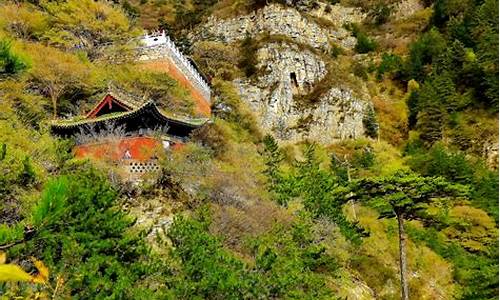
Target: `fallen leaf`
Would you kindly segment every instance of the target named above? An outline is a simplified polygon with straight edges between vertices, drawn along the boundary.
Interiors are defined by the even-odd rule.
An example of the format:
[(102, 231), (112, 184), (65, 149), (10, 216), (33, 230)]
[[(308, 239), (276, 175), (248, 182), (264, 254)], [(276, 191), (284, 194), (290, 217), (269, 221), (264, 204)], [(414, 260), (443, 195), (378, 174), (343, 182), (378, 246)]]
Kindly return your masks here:
[(0, 266), (0, 282), (15, 281), (13, 282), (22, 281), (31, 281), (32, 277), (29, 273), (25, 272), (22, 268), (17, 265), (11, 264), (3, 264), (1, 265)]

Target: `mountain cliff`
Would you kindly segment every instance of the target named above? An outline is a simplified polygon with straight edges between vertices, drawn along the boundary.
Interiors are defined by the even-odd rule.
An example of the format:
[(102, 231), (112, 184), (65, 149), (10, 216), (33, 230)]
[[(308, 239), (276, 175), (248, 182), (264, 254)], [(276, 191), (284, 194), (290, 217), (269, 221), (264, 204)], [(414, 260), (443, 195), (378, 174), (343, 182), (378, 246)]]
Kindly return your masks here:
[[(7, 1), (0, 2), (0, 294), (7, 298), (70, 299), (494, 299), (498, 293), (498, 0), (241, 0)], [(138, 133), (158, 142), (153, 166), (159, 169), (130, 182), (120, 171), (126, 157), (111, 161), (105, 155), (83, 159), (75, 156), (75, 146), (86, 140), (120, 141), (130, 136), (109, 122), (109, 133), (90, 129), (73, 138), (59, 138), (51, 132), (50, 125), (63, 119), (82, 121), (111, 86), (159, 108), (169, 121), (205, 117), (187, 137), (177, 138), (177, 148), (163, 142), (170, 128), (152, 128)], [(149, 48), (139, 41), (147, 39), (153, 43), (168, 34), (168, 46)], [(184, 72), (167, 53), (173, 49), (183, 59)], [(108, 102), (111, 117), (120, 118), (124, 112), (110, 110), (120, 99)]]

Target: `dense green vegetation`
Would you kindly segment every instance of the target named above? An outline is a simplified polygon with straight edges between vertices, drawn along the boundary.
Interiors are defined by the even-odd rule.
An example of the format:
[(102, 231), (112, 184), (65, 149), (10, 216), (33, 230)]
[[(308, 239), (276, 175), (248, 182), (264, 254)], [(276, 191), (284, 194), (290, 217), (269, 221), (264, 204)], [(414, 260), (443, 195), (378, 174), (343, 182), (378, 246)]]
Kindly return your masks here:
[(483, 109), (495, 115), (498, 111), (498, 1), (493, 0), (481, 1), (467, 1), (461, 4), (456, 1), (433, 0), (434, 12), (427, 29), (409, 47), (409, 54), (404, 59), (394, 54), (384, 54), (377, 72), (388, 74), (405, 84), (414, 79), (420, 84), (420, 88), (413, 91), (408, 104), (410, 113), (409, 120), (410, 129), (417, 129), (423, 142), (428, 146), (444, 138), (450, 138), (452, 144), (465, 150), (462, 140), (466, 139), (464, 129), (466, 115), (473, 109)]
[[(39, 260), (48, 268), (49, 278), (33, 282), (8, 281), (0, 271), (0, 293), (7, 298), (69, 299), (398, 299), (402, 296), (401, 277), (410, 299), (497, 299), (498, 287), (498, 168), (485, 153), (485, 145), (498, 146), (498, 0), (447, 0), (423, 1), (427, 7), (415, 17), (396, 21), (393, 1), (331, 0), (328, 4), (358, 6), (369, 16), (364, 24), (343, 24), (357, 41), (352, 51), (335, 44), (329, 54), (305, 45), (293, 44), (325, 58), (331, 70), (308, 97), (312, 102), (340, 78), (365, 83), (375, 106), (364, 113), (365, 139), (342, 141), (328, 146), (309, 143), (280, 144), (272, 136), (261, 134), (254, 117), (231, 82), (237, 78), (259, 76), (257, 50), (267, 42), (293, 43), (287, 36), (251, 36), (231, 44), (208, 40), (192, 43), (186, 36), (211, 15), (226, 18), (250, 12), (272, 2), (301, 8), (301, 12), (317, 7), (314, 1), (216, 1), (212, 0), (42, 1), (4, 1), (0, 3), (0, 270), (5, 263), (19, 266), (35, 278), (43, 272)], [(185, 147), (160, 158), (162, 169), (160, 179), (137, 186), (122, 184), (113, 165), (75, 159), (70, 151), (74, 141), (53, 138), (47, 129), (50, 119), (78, 115), (88, 110), (111, 83), (140, 96), (154, 98), (162, 108), (177, 113), (194, 114), (189, 93), (164, 73), (145, 70), (132, 60), (131, 41), (144, 29), (165, 28), (212, 80), (214, 116), (211, 123), (196, 131)], [(408, 44), (389, 46), (383, 35), (390, 31), (395, 37), (403, 31)]]
[(63, 280), (65, 288), (53, 293), (58, 297), (97, 298), (111, 297), (116, 298), (140, 298), (148, 296), (147, 282), (140, 282), (144, 275), (164, 272), (164, 267), (159, 259), (155, 259), (151, 254), (140, 233), (128, 232), (134, 221), (118, 208), (116, 201), (117, 194), (104, 177), (87, 167), (74, 167), (64, 172), (72, 175), (62, 175), (47, 182), (38, 203), (33, 207), (29, 221), (32, 228), (29, 235), (24, 234), (23, 243), (12, 249), (11, 255), (20, 258), (34, 256), (43, 260), (57, 276), (48, 285), (58, 286), (58, 280)]
[[(487, 299), (495, 296), (498, 274), (497, 268), (498, 263), (496, 242), (483, 240), (480, 250), (462, 240), (465, 236), (461, 233), (453, 238), (447, 237), (451, 228), (458, 229), (458, 226), (474, 226), (468, 220), (463, 224), (452, 215), (456, 206), (463, 210), (461, 197), (471, 198), (473, 204), (481, 203), (483, 192), (478, 192), (475, 188), (481, 189), (471, 181), (474, 172), (482, 172), (482, 166), (471, 166), (461, 154), (449, 153), (441, 147), (434, 147), (432, 151), (424, 157), (416, 155), (410, 163), (420, 174), (414, 173), (400, 172), (390, 176), (362, 177), (347, 175), (350, 164), (341, 164), (334, 154), (329, 167), (321, 168), (313, 146), (305, 148), (304, 159), (293, 164), (293, 171), (287, 175), (283, 174), (279, 166), (283, 164), (279, 155), (280, 150), (269, 136), (265, 140), (267, 163), (266, 173), (276, 200), (285, 205), (295, 197), (300, 197), (305, 209), (311, 212), (316, 218), (327, 217), (340, 227), (340, 232), (348, 239), (358, 244), (362, 236), (368, 236), (369, 231), (360, 236), (362, 227), (347, 220), (342, 207), (357, 199), (380, 212), (379, 218), (396, 216), (400, 221), (402, 226), (408, 227), (410, 237), (416, 241), (420, 241), (453, 263), (456, 269), (454, 277), (464, 288), (462, 297), (475, 297)], [(364, 153), (363, 158), (355, 158), (351, 165), (364, 169), (373, 167), (373, 157)], [(488, 182), (487, 186), (492, 187), (488, 202), (494, 207), (492, 214), (498, 213), (497, 198), (498, 182)], [(420, 220), (426, 228), (403, 225), (404, 219), (413, 220)], [(480, 293), (475, 289), (479, 279), (484, 288)], [(446, 210), (438, 211), (444, 207), (451, 207), (452, 214)], [(486, 227), (495, 226), (493, 221), (485, 221), (491, 224)], [(475, 209), (468, 208), (463, 211), (469, 210), (471, 214)], [(449, 182), (463, 183), (468, 185), (453, 184)], [(356, 174), (354, 167), (350, 172)], [(446, 200), (445, 195), (452, 196)]]
[(314, 244), (308, 217), (304, 216), (289, 228), (285, 228), (279, 225), (269, 233), (248, 242), (248, 250), (253, 258), (254, 264), (250, 265), (224, 249), (220, 240), (209, 233), (210, 218), (205, 213), (200, 212), (197, 217), (191, 219), (177, 218), (168, 234), (175, 248), (173, 255), (183, 263), (179, 276), (175, 280), (175, 293), (178, 298), (191, 298), (194, 294), (204, 299), (217, 299), (221, 297), (225, 299), (284, 298), (311, 299), (329, 299), (331, 294), (325, 286), (324, 277), (314, 271), (320, 268), (324, 268), (324, 272), (335, 272), (335, 260), (325, 253), (325, 246)]

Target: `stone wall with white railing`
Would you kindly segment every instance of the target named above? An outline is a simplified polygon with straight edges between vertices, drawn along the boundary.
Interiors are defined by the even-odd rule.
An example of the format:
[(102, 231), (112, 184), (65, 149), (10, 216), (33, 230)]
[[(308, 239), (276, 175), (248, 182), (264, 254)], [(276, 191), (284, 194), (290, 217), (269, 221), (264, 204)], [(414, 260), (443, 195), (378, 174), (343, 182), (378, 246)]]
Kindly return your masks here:
[(154, 33), (150, 35), (147, 34), (142, 37), (141, 41), (143, 45), (140, 49), (140, 53), (139, 60), (152, 60), (165, 57), (170, 58), (177, 67), (204, 97), (208, 103), (210, 103), (211, 91), (210, 87), (207, 81), (200, 75), (198, 71), (193, 65), (189, 59), (185, 57), (170, 38), (164, 31), (158, 33)]

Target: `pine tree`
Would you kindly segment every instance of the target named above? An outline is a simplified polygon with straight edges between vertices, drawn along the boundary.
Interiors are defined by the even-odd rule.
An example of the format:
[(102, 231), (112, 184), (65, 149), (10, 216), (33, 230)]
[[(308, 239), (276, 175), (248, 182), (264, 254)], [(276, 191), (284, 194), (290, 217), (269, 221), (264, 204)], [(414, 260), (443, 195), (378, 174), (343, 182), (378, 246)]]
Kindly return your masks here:
[(440, 95), (434, 85), (432, 81), (426, 81), (419, 92), (419, 112), (417, 116), (417, 128), (420, 133), (420, 138), (425, 144), (429, 146), (442, 138), (444, 115), (442, 107)]
[(408, 117), (408, 123), (409, 129), (414, 129), (417, 123), (417, 116), (419, 111), (419, 107), (418, 103), (419, 99), (419, 95), (418, 91), (412, 91), (409, 96), (407, 100), (407, 104), (409, 112)]
[(499, 43), (498, 4), (498, 0), (486, 0), (479, 8), (477, 21), (478, 25), (474, 28), (475, 36), (477, 43), (477, 51), (479, 63), (483, 72), (483, 79), (480, 88), (485, 91), (484, 94), (489, 101), (488, 102), (494, 109), (498, 110), (499, 81), (498, 80), (499, 69), (498, 48)]
[(455, 85), (452, 79), (452, 75), (448, 71), (444, 71), (438, 75), (433, 76), (431, 80), (433, 81), (432, 84), (436, 92), (438, 97), (436, 100), (443, 104), (444, 110), (448, 112), (452, 112), (456, 111), (457, 106), (456, 99), (456, 94)]
[(4, 74), (8, 75), (12, 75), (18, 73), (27, 68), (27, 65), (21, 58), (14, 54), (11, 48), (11, 42), (4, 40), (0, 40), (0, 75)]
[(316, 153), (316, 146), (313, 144), (307, 146), (304, 152), (304, 160), (295, 162), (297, 176), (294, 179), (294, 188), (296, 192), (303, 200), (304, 207), (316, 217), (325, 217), (337, 224), (342, 234), (349, 240), (355, 244), (361, 243), (361, 238), (367, 235), (362, 228), (358, 226), (356, 222), (350, 222), (343, 213), (342, 207), (346, 202), (345, 198), (347, 186), (345, 181), (341, 181), (328, 170), (321, 169)]
[(393, 175), (385, 177), (367, 178), (362, 179), (355, 182), (351, 185), (351, 191), (354, 199), (369, 203), (370, 205), (379, 209), (381, 213), (381, 217), (396, 217), (398, 222), (399, 236), (399, 244), (401, 291), (403, 300), (409, 300), (409, 294), (407, 276), (407, 262), (406, 237), (404, 221), (410, 219), (425, 218), (424, 212), (436, 198), (467, 196), (468, 191), (467, 187), (459, 185), (451, 184), (441, 177), (422, 177), (414, 173), (401, 171)]
[[(53, 272), (65, 279), (64, 290), (59, 292), (81, 299), (97, 299), (112, 298), (123, 299), (140, 298), (137, 293), (142, 293), (136, 283), (148, 274), (161, 274), (160, 269), (163, 265), (152, 256), (142, 235), (129, 230), (135, 221), (117, 206), (117, 192), (111, 187), (106, 178), (92, 169), (71, 170), (71, 175), (63, 175), (51, 180), (46, 184), (40, 200), (33, 209), (31, 219), (35, 232), (31, 239), (24, 244), (16, 247), (23, 247), (23, 252), (42, 259)], [(143, 260), (147, 255), (149, 260)]]
[(363, 123), (365, 130), (366, 135), (369, 137), (376, 139), (378, 136), (379, 127), (374, 109), (370, 106), (366, 111), (364, 116), (363, 119)]
[(264, 150), (260, 153), (263, 157), (266, 168), (265, 167), (264, 173), (267, 177), (268, 181), (268, 188), (271, 192), (273, 197), (278, 203), (282, 204), (286, 204), (287, 200), (285, 194), (281, 193), (282, 185), (284, 181), (284, 176), (280, 170), (280, 164), (283, 160), (284, 156), (278, 144), (274, 138), (270, 135), (266, 135), (263, 140)]

